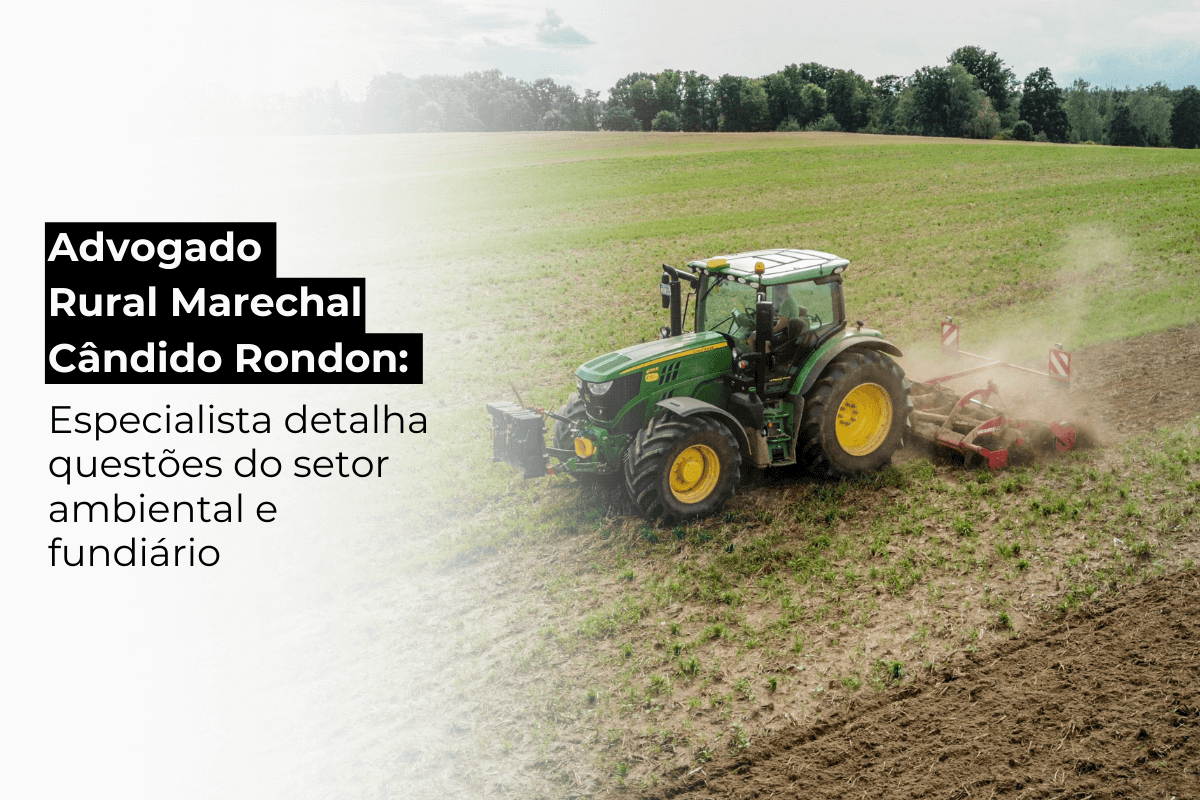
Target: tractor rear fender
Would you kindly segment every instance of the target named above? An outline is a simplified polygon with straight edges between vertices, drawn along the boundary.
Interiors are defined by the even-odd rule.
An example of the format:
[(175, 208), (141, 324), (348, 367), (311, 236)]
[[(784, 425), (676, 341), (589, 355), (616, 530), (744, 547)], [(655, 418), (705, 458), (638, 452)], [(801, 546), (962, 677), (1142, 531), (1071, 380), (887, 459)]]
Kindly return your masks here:
[(852, 348), (880, 351), (896, 357), (904, 355), (899, 348), (886, 340), (870, 335), (851, 335), (834, 343), (826, 349), (813, 361), (799, 373), (791, 393), (797, 395), (803, 395), (808, 392), (834, 358)]
[(661, 400), (656, 405), (670, 412), (682, 417), (687, 417), (701, 414), (711, 416), (722, 422), (733, 434), (738, 444), (744, 458), (749, 458), (751, 453), (750, 441), (741, 423), (729, 412), (714, 405), (692, 397), (681, 396)]

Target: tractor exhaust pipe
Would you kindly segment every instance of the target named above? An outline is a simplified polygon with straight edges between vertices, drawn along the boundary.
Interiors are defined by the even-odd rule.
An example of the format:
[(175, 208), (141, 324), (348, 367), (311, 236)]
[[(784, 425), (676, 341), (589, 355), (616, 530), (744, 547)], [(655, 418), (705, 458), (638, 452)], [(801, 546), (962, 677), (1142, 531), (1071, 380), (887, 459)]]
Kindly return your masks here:
[(765, 392), (766, 380), (769, 369), (769, 359), (774, 358), (769, 353), (769, 347), (772, 337), (774, 309), (773, 303), (767, 299), (764, 292), (759, 290), (755, 311), (755, 348), (762, 356), (756, 360), (756, 370), (755, 377), (756, 389), (761, 398)]
[(681, 279), (687, 280), (693, 289), (699, 286), (700, 280), (698, 276), (683, 272), (667, 264), (662, 264), (663, 273), (661, 277), (660, 292), (662, 299), (662, 308), (670, 308), (670, 318), (669, 335), (673, 337), (682, 335)]
[[(681, 284), (677, 277), (667, 282), (668, 296), (664, 298), (664, 303), (670, 306), (670, 333), (672, 337), (682, 335)], [(667, 278), (666, 272), (663, 278)]]
[(670, 318), (669, 335), (673, 337), (681, 335), (682, 331), (681, 286), (677, 271), (667, 265), (663, 265), (664, 270), (661, 278), (660, 291), (663, 308), (670, 308)]

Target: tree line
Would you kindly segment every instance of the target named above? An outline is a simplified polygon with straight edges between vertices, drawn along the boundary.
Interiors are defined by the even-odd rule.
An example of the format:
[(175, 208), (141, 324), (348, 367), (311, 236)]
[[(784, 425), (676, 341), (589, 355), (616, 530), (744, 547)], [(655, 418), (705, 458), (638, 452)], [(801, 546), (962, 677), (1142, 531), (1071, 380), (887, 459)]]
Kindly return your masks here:
[(1130, 89), (1100, 88), (1078, 79), (1069, 87), (1058, 87), (1048, 67), (1039, 68), (1020, 81), (997, 54), (972, 45), (956, 49), (942, 66), (923, 66), (909, 76), (886, 75), (870, 80), (852, 70), (836, 69), (815, 63), (793, 64), (759, 79), (727, 74), (714, 79), (694, 71), (634, 72), (617, 81), (603, 102), (596, 90), (579, 91), (548, 78), (525, 82), (493, 70), (456, 76), (430, 75), (412, 78), (394, 72), (373, 77), (364, 101), (354, 102), (335, 85), (293, 97), (258, 97), (247, 103), (215, 90), (191, 100), (190, 131), (214, 133), (401, 133), (457, 131), (646, 131), (669, 132), (843, 131), (947, 137), (994, 138), (1135, 146), (1195, 148), (1200, 145), (1200, 93), (1194, 85), (1175, 91), (1161, 83)]
[(354, 102), (336, 83), (324, 89), (311, 89), (299, 96), (257, 95), (244, 102), (233, 94), (215, 87), (191, 93), (183, 104), (191, 113), (176, 126), (189, 132), (222, 135), (271, 134), (393, 133), (551, 130), (599, 130), (604, 106), (597, 91), (585, 90), (581, 96), (572, 86), (559, 84), (549, 78), (526, 82), (492, 70), (456, 76), (432, 75), (410, 78), (395, 72), (373, 77), (364, 101)]
[(1078, 79), (1071, 87), (1059, 88), (1048, 68), (1037, 69), (1020, 82), (997, 54), (973, 45), (954, 50), (944, 66), (925, 66), (908, 76), (886, 75), (870, 80), (851, 70), (839, 70), (815, 63), (793, 64), (759, 79), (726, 74), (716, 79), (694, 72), (633, 73), (619, 80), (611, 90), (600, 121), (603, 129), (633, 131), (841, 131), (945, 137), (996, 138), (1137, 146), (1171, 146), (1189, 148), (1200, 146), (1200, 93), (1194, 85), (1175, 91), (1161, 83), (1134, 89), (1100, 88)]

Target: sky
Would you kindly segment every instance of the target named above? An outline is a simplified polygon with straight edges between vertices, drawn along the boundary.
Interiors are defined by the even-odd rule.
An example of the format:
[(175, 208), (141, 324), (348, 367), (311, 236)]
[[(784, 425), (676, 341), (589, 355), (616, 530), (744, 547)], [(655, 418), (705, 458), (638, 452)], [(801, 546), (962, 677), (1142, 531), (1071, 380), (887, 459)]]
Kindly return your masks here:
[(554, 2), (432, 0), (364, 3), (248, 0), (240, 3), (122, 2), (105, 4), (66, 3), (25, 8), (26, 24), (13, 27), (34, 34), (16, 37), (17, 56), (44, 92), (74, 95), (86, 107), (123, 90), (131, 94), (217, 85), (244, 97), (254, 93), (296, 92), (336, 82), (355, 99), (363, 98), (372, 76), (394, 70), (408, 75), (461, 73), (495, 68), (525, 81), (547, 76), (576, 87), (606, 91), (619, 78), (633, 71), (694, 70), (716, 77), (726, 73), (756, 77), (808, 60), (856, 71), (870, 79), (884, 74), (911, 75), (918, 67), (943, 64), (954, 49), (970, 43), (998, 53), (1020, 78), (1046, 65), (1062, 87), (1081, 77), (1098, 85), (1134, 86), (1161, 80), (1175, 88), (1200, 83), (1200, 0), (1136, 4), (1109, 0), (1013, 0), (985, 3), (955, 1), (806, 3), (754, 0), (738, 3), (625, 0), (548, 0)]

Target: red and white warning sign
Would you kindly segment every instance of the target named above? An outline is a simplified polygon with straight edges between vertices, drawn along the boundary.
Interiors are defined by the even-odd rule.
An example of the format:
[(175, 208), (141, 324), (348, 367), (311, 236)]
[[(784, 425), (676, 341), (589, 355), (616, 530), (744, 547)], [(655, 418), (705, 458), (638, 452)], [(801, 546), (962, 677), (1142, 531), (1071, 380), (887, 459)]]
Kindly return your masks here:
[(1048, 371), (1051, 378), (1061, 382), (1069, 382), (1071, 375), (1070, 364), (1071, 356), (1070, 352), (1064, 351), (1056, 348), (1049, 351)]
[(957, 353), (959, 350), (959, 326), (948, 321), (941, 322), (941, 348), (945, 351)]

